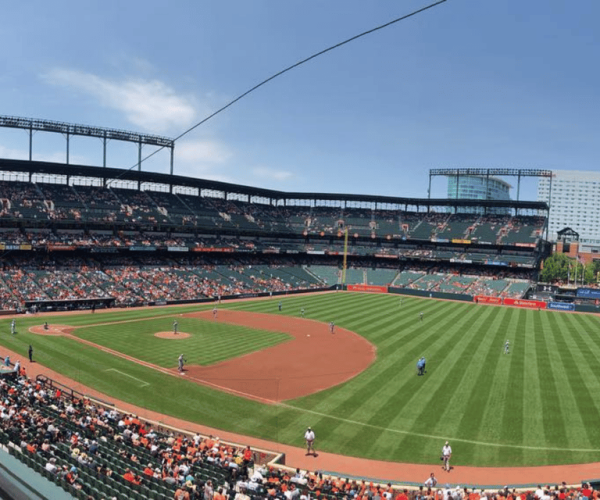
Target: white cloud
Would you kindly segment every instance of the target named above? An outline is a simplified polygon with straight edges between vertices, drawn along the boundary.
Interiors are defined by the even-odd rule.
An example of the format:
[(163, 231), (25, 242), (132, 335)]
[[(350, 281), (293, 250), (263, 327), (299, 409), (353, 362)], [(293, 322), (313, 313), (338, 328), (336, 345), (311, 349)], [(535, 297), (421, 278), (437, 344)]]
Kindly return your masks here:
[(216, 163), (224, 163), (231, 158), (232, 154), (224, 145), (216, 141), (202, 140), (197, 141), (189, 141), (177, 142), (175, 149), (175, 157), (178, 162), (195, 163), (199, 162)]
[[(38, 161), (58, 163), (66, 163), (66, 154), (64, 151), (60, 152), (37, 152), (34, 146), (33, 153), (33, 160)], [(19, 149), (9, 148), (0, 144), (0, 158), (6, 159), (29, 160), (29, 152), (25, 149)], [(77, 155), (73, 155), (71, 152), (69, 160), (70, 164), (78, 164), (85, 165), (90, 161), (85, 156)]]
[(260, 178), (278, 181), (283, 182), (288, 180), (295, 175), (291, 172), (283, 170), (278, 170), (267, 167), (255, 167), (252, 171), (255, 176)]
[(223, 144), (217, 141), (211, 140), (187, 140), (189, 141), (177, 142), (175, 149), (175, 173), (178, 175), (187, 175), (192, 177), (227, 182), (237, 182), (232, 178), (228, 162), (233, 157), (233, 153)]
[(41, 76), (44, 80), (51, 84), (83, 92), (99, 100), (102, 105), (122, 112), (129, 121), (137, 127), (157, 133), (163, 133), (173, 129), (179, 131), (187, 127), (193, 122), (196, 112), (191, 98), (178, 95), (175, 90), (159, 80), (152, 80), (132, 79), (121, 81), (112, 80), (89, 73), (75, 70), (56, 68)]
[(204, 164), (200, 164), (180, 163), (175, 168), (175, 174), (201, 179), (213, 180), (218, 181), (232, 183), (238, 182), (229, 174), (223, 166), (210, 165)]
[(28, 158), (28, 151), (10, 148), (0, 145), (0, 158), (8, 159), (12, 159), (27, 160)]

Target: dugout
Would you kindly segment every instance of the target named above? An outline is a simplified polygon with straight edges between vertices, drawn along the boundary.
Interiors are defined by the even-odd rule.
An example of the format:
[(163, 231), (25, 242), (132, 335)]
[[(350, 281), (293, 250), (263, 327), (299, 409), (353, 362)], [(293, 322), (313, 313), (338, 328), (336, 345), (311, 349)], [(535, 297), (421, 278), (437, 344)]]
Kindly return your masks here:
[(64, 300), (46, 300), (26, 301), (25, 304), (27, 311), (32, 312), (70, 311), (96, 309), (113, 308), (116, 301), (115, 297), (106, 297), (104, 298), (72, 299)]

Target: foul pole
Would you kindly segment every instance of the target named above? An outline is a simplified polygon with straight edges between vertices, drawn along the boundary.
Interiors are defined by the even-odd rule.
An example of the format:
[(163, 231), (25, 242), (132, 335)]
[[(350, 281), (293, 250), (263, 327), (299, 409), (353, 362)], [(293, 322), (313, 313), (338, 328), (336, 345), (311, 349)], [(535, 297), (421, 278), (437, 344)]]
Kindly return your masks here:
[(343, 260), (342, 281), (342, 285), (346, 285), (346, 275), (347, 261), (348, 239), (348, 230), (349, 229), (345, 228), (344, 235), (344, 247)]

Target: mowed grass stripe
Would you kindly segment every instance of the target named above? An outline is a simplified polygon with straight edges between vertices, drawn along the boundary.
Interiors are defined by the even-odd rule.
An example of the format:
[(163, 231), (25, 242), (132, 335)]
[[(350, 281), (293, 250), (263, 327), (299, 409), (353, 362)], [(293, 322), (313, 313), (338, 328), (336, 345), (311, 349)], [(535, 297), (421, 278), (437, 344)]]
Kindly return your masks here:
[(549, 351), (548, 342), (549, 333), (542, 328), (541, 317), (542, 313), (539, 311), (532, 311), (534, 327), (533, 328), (534, 336), (536, 343), (536, 349), (538, 373), (540, 380), (540, 384), (542, 408), (542, 420), (546, 436), (553, 435), (553, 441), (557, 447), (569, 448), (569, 442), (566, 432), (564, 419), (562, 415), (563, 409), (557, 405), (556, 396), (559, 390), (554, 372), (554, 368), (557, 364), (553, 361), (559, 353)]
[[(570, 428), (574, 436), (572, 443), (596, 443), (600, 441), (600, 431), (597, 424), (600, 419), (600, 404), (596, 396), (600, 391), (600, 372), (594, 358), (590, 356), (589, 347), (583, 339), (588, 332), (581, 333), (579, 318), (569, 324), (565, 320), (568, 315), (546, 315), (551, 326), (554, 337), (560, 339), (561, 343), (557, 349), (568, 378), (568, 385), (563, 392), (572, 397), (561, 405), (565, 412), (574, 413), (577, 418), (572, 420)], [(578, 412), (569, 411), (574, 407), (578, 408)]]
[[(500, 315), (500, 319), (489, 323), (481, 319), (485, 309), (471, 306), (475, 312), (475, 323), (480, 322), (488, 326), (488, 332), (483, 329), (478, 333), (483, 337), (482, 343), (488, 346), (487, 352), (483, 358), (484, 368), (479, 370), (478, 383), (473, 386), (471, 393), (476, 401), (485, 409), (491, 394), (489, 388), (492, 382), (495, 364), (498, 359), (498, 353), (494, 347), (504, 334), (504, 330), (509, 319), (509, 314)], [(449, 396), (445, 400), (445, 407), (453, 404), (452, 396), (459, 390), (459, 383), (467, 373), (471, 375), (470, 369), (465, 363), (456, 363), (453, 370), (448, 375), (444, 385), (448, 388)], [(483, 414), (477, 411), (466, 413), (463, 418), (469, 419), (469, 425), (464, 430), (464, 436), (471, 439), (480, 440), (484, 423)], [(444, 407), (437, 415), (437, 420), (431, 420), (431, 428), (437, 428), (438, 432), (443, 430), (446, 435), (455, 435), (455, 424), (443, 418), (446, 408)], [(473, 452), (468, 444), (463, 444), (459, 454), (465, 453), (467, 457)], [(452, 385), (457, 386), (452, 389)]]
[[(509, 359), (509, 368), (505, 382), (507, 386), (506, 400), (502, 406), (501, 434), (506, 441), (517, 444), (523, 442), (523, 424), (525, 377), (524, 367), (526, 360), (521, 329), (526, 311), (522, 310), (513, 310), (510, 326), (510, 331), (507, 336), (510, 341), (510, 354), (507, 355)], [(498, 461), (505, 463), (520, 463), (523, 458), (523, 449), (505, 447), (499, 450)]]
[[(524, 321), (520, 330), (524, 345), (526, 362), (524, 367), (525, 377), (524, 402), (523, 424), (524, 444), (531, 446), (542, 446), (548, 442), (543, 423), (543, 399), (549, 396), (542, 394), (540, 376), (538, 367), (537, 344), (535, 335), (533, 318), (534, 312), (527, 310), (525, 316)], [(545, 462), (546, 457), (545, 453), (541, 457), (539, 452), (525, 449), (523, 453), (525, 463)]]
[[(478, 439), (490, 442), (500, 442), (505, 439), (502, 433), (502, 420), (503, 414), (502, 409), (508, 398), (508, 390), (507, 383), (510, 376), (510, 354), (504, 354), (504, 348), (506, 340), (512, 341), (513, 349), (515, 341), (515, 331), (518, 324), (518, 309), (508, 308), (503, 320), (496, 325), (495, 333), (489, 351), (486, 372), (488, 379), (488, 394), (485, 406), (479, 426)], [(486, 465), (496, 462), (500, 450), (496, 448), (477, 447), (472, 457), (472, 461), (480, 461)]]

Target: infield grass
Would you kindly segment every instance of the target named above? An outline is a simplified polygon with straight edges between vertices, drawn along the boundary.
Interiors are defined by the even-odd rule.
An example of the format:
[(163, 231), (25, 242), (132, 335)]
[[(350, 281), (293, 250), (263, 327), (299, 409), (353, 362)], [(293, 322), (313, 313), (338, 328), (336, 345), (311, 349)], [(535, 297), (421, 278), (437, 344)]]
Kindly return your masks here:
[[(449, 439), (454, 451), (453, 462), (460, 465), (501, 466), (543, 465), (597, 461), (600, 453), (600, 323), (598, 316), (518, 309), (405, 297), (401, 306), (397, 295), (330, 293), (282, 298), (283, 312), (276, 309), (280, 298), (224, 304), (220, 307), (298, 317), (303, 307), (306, 317), (343, 326), (362, 335), (376, 345), (378, 358), (366, 371), (343, 385), (280, 405), (264, 405), (194, 384), (115, 357), (67, 338), (38, 336), (25, 332), (28, 325), (41, 323), (40, 318), (18, 318), (19, 335), (10, 336), (9, 320), (0, 321), (0, 343), (25, 355), (29, 343), (34, 343), (36, 360), (88, 386), (143, 407), (219, 428), (302, 446), (303, 429), (309, 424), (315, 429), (318, 449), (344, 454), (395, 461), (438, 464), (442, 441)], [(202, 309), (196, 306), (188, 308), (152, 309), (52, 318), (53, 323), (80, 325), (145, 318), (172, 323), (173, 314)], [(113, 330), (83, 333), (98, 336), (95, 342), (120, 342)], [(427, 374), (417, 378), (415, 364), (420, 356), (427, 357)], [(511, 354), (502, 354), (505, 340), (510, 339)], [(139, 322), (135, 321), (128, 323), (134, 333)], [(422, 310), (425, 320), (418, 320)]]
[(208, 365), (267, 348), (292, 338), (284, 333), (272, 332), (196, 318), (182, 317), (177, 316), (178, 331), (191, 335), (186, 338), (170, 339), (158, 338), (153, 334), (163, 331), (172, 331), (174, 317), (161, 317), (153, 319), (140, 319), (118, 323), (106, 322), (88, 327), (79, 328), (72, 334), (84, 339), (165, 368), (177, 368), (177, 359), (183, 352), (187, 365)]

